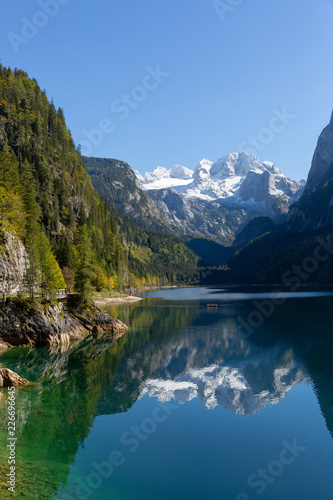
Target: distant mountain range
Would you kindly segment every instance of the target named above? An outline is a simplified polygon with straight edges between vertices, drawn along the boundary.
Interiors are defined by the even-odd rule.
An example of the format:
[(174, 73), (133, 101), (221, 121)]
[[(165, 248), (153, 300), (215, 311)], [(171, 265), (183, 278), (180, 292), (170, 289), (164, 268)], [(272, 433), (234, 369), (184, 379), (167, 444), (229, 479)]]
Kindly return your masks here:
[(117, 160), (83, 157), (84, 162), (94, 185), (99, 191), (146, 230), (155, 230), (191, 237), (204, 237), (223, 245), (231, 245), (238, 233), (252, 217), (262, 215), (278, 222), (288, 213), (290, 204), (298, 200), (304, 189), (305, 181), (297, 182), (283, 175), (273, 163), (267, 162), (262, 163), (254, 155), (242, 152), (226, 155), (214, 163), (208, 160), (201, 160), (193, 170), (178, 164), (168, 170), (163, 167), (158, 167), (152, 172), (142, 175), (132, 170), (128, 164)]
[(193, 171), (181, 165), (176, 165), (169, 170), (158, 166), (153, 172), (142, 175), (135, 171), (142, 188), (146, 191), (172, 189), (181, 193), (188, 199), (198, 199), (216, 203), (229, 208), (240, 208), (276, 219), (289, 211), (289, 206), (300, 198), (305, 186), (305, 180), (297, 182), (287, 177), (272, 163), (267, 161), (261, 162), (255, 155), (244, 152), (237, 152), (222, 157), (214, 163), (206, 159), (200, 161)]

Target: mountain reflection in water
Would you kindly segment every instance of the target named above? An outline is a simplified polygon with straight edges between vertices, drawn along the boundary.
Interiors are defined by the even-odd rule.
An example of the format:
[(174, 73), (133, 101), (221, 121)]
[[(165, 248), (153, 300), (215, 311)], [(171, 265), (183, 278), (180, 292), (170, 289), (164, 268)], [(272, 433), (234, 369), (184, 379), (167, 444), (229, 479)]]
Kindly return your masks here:
[[(278, 404), (294, 386), (304, 381), (312, 384), (329, 432), (333, 435), (333, 374), (332, 297), (313, 297), (286, 300), (269, 319), (246, 340), (237, 336), (237, 317), (247, 317), (253, 308), (252, 302), (237, 300), (221, 304), (217, 311), (206, 311), (206, 298), (181, 302), (149, 298), (134, 305), (123, 305), (111, 310), (120, 319), (131, 326), (130, 330), (115, 342), (107, 338), (99, 339), (92, 337), (63, 349), (13, 349), (1, 354), (0, 363), (32, 381), (37, 382), (35, 386), (17, 392), (17, 432), (18, 492), (23, 487), (26, 498), (35, 498), (36, 488), (44, 492), (42, 498), (51, 498), (61, 484), (65, 484), (72, 464), (79, 448), (88, 436), (97, 416), (127, 412), (140, 397), (156, 397), (161, 403), (174, 400), (183, 405), (197, 397), (210, 412), (219, 405), (232, 412), (243, 415), (259, 414), (267, 405)], [(0, 430), (0, 482), (4, 480), (6, 453), (6, 429)], [(0, 408), (0, 417), (4, 423), (6, 408), (4, 404)]]

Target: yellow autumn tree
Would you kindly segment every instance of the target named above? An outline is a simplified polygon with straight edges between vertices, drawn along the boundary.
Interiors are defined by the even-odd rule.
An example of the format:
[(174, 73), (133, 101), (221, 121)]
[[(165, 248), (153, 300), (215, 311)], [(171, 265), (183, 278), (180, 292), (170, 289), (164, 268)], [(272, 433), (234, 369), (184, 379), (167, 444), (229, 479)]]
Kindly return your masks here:
[(19, 235), (22, 235), (24, 229), (25, 215), (23, 204), (19, 196), (8, 190), (4, 187), (0, 185), (0, 229), (7, 231), (10, 233), (15, 233)]
[(41, 232), (39, 236), (39, 246), (41, 278), (41, 285), (42, 291), (46, 293), (55, 290), (65, 288), (65, 282), (60, 268), (52, 252), (50, 243), (45, 233)]
[(93, 284), (97, 291), (101, 291), (108, 288), (108, 286), (109, 282), (107, 277), (100, 266), (96, 266), (94, 272), (95, 270), (95, 275), (93, 280)]
[(110, 289), (114, 289), (115, 287), (115, 283), (113, 277), (109, 277), (108, 280), (108, 284)]

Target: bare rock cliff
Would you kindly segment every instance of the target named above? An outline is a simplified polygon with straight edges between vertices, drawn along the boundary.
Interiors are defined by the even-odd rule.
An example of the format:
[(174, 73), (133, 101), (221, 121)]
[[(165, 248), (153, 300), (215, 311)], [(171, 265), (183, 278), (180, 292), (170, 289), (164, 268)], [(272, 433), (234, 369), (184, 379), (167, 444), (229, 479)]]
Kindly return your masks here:
[(20, 240), (15, 236), (8, 233), (0, 234), (0, 293), (5, 295), (17, 293), (19, 291), (23, 281), (26, 267), (28, 260), (26, 249)]

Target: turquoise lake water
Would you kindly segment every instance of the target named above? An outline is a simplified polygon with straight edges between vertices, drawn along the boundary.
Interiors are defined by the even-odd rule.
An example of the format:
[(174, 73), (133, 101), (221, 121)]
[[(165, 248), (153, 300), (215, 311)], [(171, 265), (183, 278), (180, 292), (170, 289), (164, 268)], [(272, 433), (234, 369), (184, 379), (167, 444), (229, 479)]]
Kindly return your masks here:
[[(228, 287), (223, 289), (191, 288), (155, 291), (145, 295), (143, 301), (107, 308), (110, 312), (130, 326), (129, 332), (113, 343), (108, 339), (89, 338), (66, 349), (13, 349), (0, 356), (1, 364), (36, 382), (35, 386), (17, 391), (17, 498), (117, 500), (178, 500), (182, 499), (245, 500), (253, 499), (282, 500), (327, 500), (333, 497), (333, 293), (328, 291), (305, 289), (296, 293), (286, 290), (281, 293), (269, 288)], [(6, 470), (6, 424), (0, 432), (0, 485)], [(5, 406), (0, 408), (1, 421), (6, 423)], [(207, 303), (217, 303), (218, 309), (207, 309)], [(2, 487), (0, 498), (10, 498)]]

